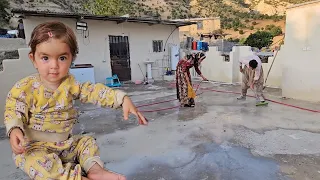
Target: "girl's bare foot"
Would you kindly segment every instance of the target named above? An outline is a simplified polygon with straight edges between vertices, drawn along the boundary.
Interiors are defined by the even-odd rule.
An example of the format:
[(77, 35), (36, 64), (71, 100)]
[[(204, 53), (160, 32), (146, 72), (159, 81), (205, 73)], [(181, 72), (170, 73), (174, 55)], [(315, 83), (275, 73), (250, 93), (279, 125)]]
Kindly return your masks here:
[(125, 176), (108, 171), (104, 169), (97, 164), (95, 164), (88, 172), (88, 173), (87, 177), (91, 180), (126, 180)]

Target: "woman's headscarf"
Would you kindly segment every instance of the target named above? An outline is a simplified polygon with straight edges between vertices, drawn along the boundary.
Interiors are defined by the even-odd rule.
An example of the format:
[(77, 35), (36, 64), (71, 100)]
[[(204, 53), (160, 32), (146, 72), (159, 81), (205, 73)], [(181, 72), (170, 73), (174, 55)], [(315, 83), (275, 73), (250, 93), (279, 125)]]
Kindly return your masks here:
[(200, 52), (196, 54), (195, 53), (194, 64), (199, 64), (199, 60), (202, 58), (206, 58), (205, 54), (202, 52)]
[(191, 57), (192, 59), (192, 54), (188, 54), (187, 53), (186, 58), (188, 61)]

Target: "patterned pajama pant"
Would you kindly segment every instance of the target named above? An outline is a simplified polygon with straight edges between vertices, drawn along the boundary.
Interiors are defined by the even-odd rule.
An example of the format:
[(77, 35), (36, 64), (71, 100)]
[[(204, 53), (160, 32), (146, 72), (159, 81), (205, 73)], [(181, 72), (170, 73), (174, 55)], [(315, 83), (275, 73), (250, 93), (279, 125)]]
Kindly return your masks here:
[(18, 167), (29, 175), (30, 178), (38, 180), (77, 180), (81, 180), (83, 169), (86, 173), (96, 162), (103, 168), (103, 164), (99, 156), (99, 150), (94, 138), (87, 136), (74, 136), (63, 142), (56, 143), (46, 142), (32, 142), (27, 145), (27, 149), (25, 153), (18, 155), (13, 155), (17, 167)]
[[(253, 81), (255, 75), (255, 71), (250, 69), (245, 66), (243, 70), (242, 81), (242, 95), (246, 96), (247, 92), (247, 91), (250, 87), (250, 82), (254, 82)], [(254, 85), (254, 90), (257, 96), (257, 100), (264, 100), (263, 92), (264, 78), (263, 68), (261, 66), (260, 76), (258, 80)]]

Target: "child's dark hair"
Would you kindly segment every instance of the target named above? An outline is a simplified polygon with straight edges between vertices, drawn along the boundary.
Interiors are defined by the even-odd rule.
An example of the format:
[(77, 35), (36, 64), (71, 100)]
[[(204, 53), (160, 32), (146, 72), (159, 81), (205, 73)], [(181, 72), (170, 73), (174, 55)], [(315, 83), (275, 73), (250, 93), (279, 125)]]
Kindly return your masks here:
[(255, 69), (257, 67), (258, 63), (256, 60), (250, 60), (249, 65), (251, 68)]
[(35, 54), (36, 48), (37, 45), (50, 39), (51, 38), (59, 39), (61, 40), (69, 46), (73, 58), (75, 58), (78, 53), (78, 45), (75, 34), (71, 28), (60, 22), (56, 21), (51, 21), (53, 22), (47, 22), (40, 24), (34, 28), (33, 32), (32, 32), (29, 44), (31, 51), (30, 53)]

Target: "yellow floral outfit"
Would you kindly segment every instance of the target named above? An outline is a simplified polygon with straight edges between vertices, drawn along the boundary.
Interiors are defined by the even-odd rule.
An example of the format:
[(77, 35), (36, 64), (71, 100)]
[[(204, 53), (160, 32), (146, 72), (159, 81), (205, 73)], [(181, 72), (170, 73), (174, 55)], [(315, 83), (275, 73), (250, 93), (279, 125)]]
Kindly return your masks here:
[(68, 75), (57, 89), (53, 91), (42, 85), (38, 75), (32, 75), (17, 82), (8, 94), (6, 101), (5, 116), (4, 120), (9, 138), (13, 128), (20, 128), (24, 134), (27, 140), (25, 153), (18, 155), (12, 154), (17, 166), (24, 171), (33, 179), (40, 179), (51, 180), (55, 179), (64, 180), (81, 180), (81, 176), (82, 170), (86, 172), (97, 162), (102, 168), (104, 163), (100, 160), (99, 153), (99, 149), (93, 137), (87, 136), (75, 136), (71, 135), (73, 125), (77, 122), (78, 114), (73, 105), (73, 100), (79, 99), (84, 103), (92, 103), (102, 107), (118, 108), (122, 105), (123, 99), (126, 95), (124, 92), (106, 87), (102, 84), (78, 83), (72, 75)]

